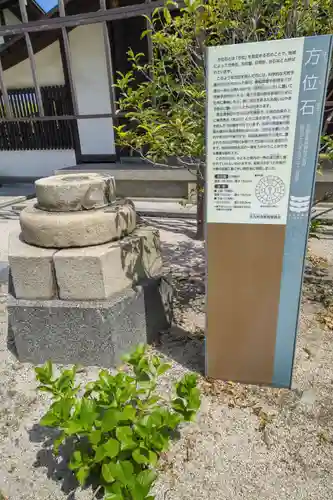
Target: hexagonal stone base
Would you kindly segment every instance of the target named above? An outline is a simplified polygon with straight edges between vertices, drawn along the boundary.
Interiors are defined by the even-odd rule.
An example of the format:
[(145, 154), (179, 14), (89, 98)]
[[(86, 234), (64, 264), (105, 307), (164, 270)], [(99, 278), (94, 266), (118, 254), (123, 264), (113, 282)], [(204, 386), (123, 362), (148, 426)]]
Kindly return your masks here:
[(40, 301), (16, 299), (9, 295), (8, 302), (8, 338), (14, 340), (19, 360), (36, 364), (44, 363), (49, 359), (56, 363), (65, 364), (78, 364), (89, 366), (113, 367), (118, 364), (122, 355), (139, 343), (150, 343), (160, 331), (169, 327), (172, 320), (172, 288), (167, 278), (150, 279), (134, 289), (129, 288), (105, 301), (70, 301), (56, 300)]

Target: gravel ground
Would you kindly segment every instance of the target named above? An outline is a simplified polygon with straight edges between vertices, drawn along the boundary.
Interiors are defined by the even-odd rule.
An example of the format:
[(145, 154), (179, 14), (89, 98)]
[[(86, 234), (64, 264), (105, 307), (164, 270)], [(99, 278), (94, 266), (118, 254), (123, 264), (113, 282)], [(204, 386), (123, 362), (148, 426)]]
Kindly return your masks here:
[[(156, 500), (191, 500), (195, 499), (224, 500), (325, 500), (333, 498), (333, 432), (331, 423), (333, 415), (333, 367), (332, 332), (319, 321), (319, 313), (325, 313), (323, 302), (332, 295), (331, 268), (333, 264), (333, 242), (328, 231), (322, 240), (312, 240), (310, 244), (312, 252), (308, 263), (297, 348), (293, 391), (279, 390), (200, 379), (203, 398), (201, 410), (196, 423), (184, 427), (180, 438), (160, 463), (160, 475), (155, 488)], [(50, 434), (37, 425), (48, 404), (47, 396), (36, 394), (33, 368), (27, 364), (20, 364), (7, 348), (5, 293), (0, 300), (0, 370), (1, 377), (0, 400), (0, 489), (9, 500), (92, 499), (92, 491), (77, 489), (63, 459), (55, 461), (50, 450)], [(176, 325), (170, 333), (162, 335), (155, 349), (173, 360), (170, 374), (161, 381), (166, 391), (171, 382), (189, 370), (203, 370), (204, 294), (204, 256), (202, 244), (193, 240), (194, 221), (163, 219), (151, 219), (150, 222), (160, 229), (166, 268), (171, 269), (176, 292)], [(0, 212), (0, 261), (7, 259), (6, 239), (9, 231), (16, 228), (18, 223), (9, 211), (3, 213), (3, 219)], [(83, 380), (92, 379), (97, 373), (97, 368), (90, 368), (80, 375)], [(315, 255), (329, 259), (327, 264), (321, 259), (316, 259)]]

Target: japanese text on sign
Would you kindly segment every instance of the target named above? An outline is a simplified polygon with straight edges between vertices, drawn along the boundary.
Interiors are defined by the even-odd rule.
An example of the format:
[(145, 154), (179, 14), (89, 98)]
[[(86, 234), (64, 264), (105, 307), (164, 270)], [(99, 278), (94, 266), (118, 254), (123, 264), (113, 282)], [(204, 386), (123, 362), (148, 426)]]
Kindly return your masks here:
[[(286, 222), (297, 112), (307, 114), (317, 105), (311, 97), (311, 92), (318, 83), (315, 72), (309, 71), (302, 84), (309, 91), (309, 99), (302, 103), (299, 111), (298, 102), (303, 51), (303, 39), (295, 39), (292, 44), (287, 40), (209, 48), (208, 126), (207, 141), (208, 146), (207, 213), (208, 222), (253, 223), (282, 224)], [(305, 62), (312, 69), (320, 55), (314, 50)]]

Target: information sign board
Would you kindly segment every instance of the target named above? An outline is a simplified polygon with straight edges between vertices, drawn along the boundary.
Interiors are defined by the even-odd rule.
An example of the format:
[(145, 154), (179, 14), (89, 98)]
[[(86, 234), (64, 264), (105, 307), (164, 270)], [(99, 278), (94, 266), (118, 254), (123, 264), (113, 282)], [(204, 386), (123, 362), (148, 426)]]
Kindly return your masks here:
[(208, 48), (207, 161), (206, 191), (207, 253), (207, 334), (206, 345), (207, 375), (220, 378), (290, 387), (304, 263), (319, 144), (331, 51), (331, 36), (311, 37), (213, 47)]

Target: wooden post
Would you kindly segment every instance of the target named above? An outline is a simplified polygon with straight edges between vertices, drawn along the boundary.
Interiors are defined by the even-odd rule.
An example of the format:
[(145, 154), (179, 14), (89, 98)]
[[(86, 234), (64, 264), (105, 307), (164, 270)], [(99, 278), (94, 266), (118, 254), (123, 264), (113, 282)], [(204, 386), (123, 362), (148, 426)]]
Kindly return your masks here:
[[(36, 95), (38, 107), (38, 111), (40, 116), (44, 116), (44, 109), (42, 97), (40, 87), (38, 81), (36, 63), (32, 45), (29, 32), (25, 32), (24, 34), (28, 53), (32, 76)], [(26, 7), (25, 0), (19, 0), (19, 5), (23, 23), (28, 23), (28, 17)]]

